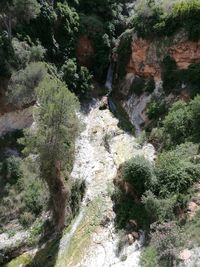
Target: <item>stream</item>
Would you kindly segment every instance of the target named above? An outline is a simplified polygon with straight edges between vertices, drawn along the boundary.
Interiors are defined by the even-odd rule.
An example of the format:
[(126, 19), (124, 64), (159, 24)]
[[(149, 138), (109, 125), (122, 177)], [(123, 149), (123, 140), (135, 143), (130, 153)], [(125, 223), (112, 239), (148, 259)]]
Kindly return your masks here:
[[(101, 267), (112, 266), (125, 266), (129, 267), (134, 266), (139, 266), (139, 258), (144, 237), (141, 231), (140, 239), (130, 246), (126, 245), (119, 254), (117, 248), (119, 241), (119, 237), (115, 227), (114, 221), (115, 215), (112, 208), (111, 192), (113, 189), (113, 180), (116, 176), (117, 170), (121, 163), (136, 155), (143, 155), (151, 161), (154, 157), (154, 149), (150, 144), (140, 147), (137, 142), (136, 138), (128, 134), (118, 127), (118, 121), (108, 109), (104, 110), (99, 110), (100, 100), (93, 100), (90, 105), (88, 113), (82, 112), (79, 116), (85, 127), (76, 142), (76, 150), (74, 167), (71, 176), (75, 179), (85, 180), (86, 184), (86, 193), (82, 204), (81, 211), (74, 222), (70, 232), (63, 236), (61, 240), (56, 266), (89, 267), (97, 266)], [(87, 217), (92, 204), (93, 210), (91, 217)], [(90, 234), (85, 238), (84, 232), (89, 229)], [(98, 218), (94, 227), (90, 225)], [(98, 207), (96, 216), (95, 204)], [(81, 246), (83, 238), (85, 246)]]
[[(82, 130), (75, 144), (75, 160), (71, 176), (73, 180), (78, 180), (85, 181), (86, 187), (85, 195), (81, 205), (79, 214), (71, 224), (69, 230), (65, 233), (59, 241), (58, 251), (55, 262), (53, 266), (60, 267), (107, 267), (111, 266), (120, 267), (139, 267), (139, 261), (140, 255), (144, 241), (144, 233), (140, 231), (140, 238), (131, 245), (126, 243), (119, 252), (120, 235), (115, 228), (115, 214), (113, 210), (113, 204), (111, 196), (114, 189), (113, 180), (116, 177), (119, 166), (124, 162), (134, 156), (138, 155), (142, 155), (151, 161), (154, 159), (155, 151), (152, 145), (146, 143), (143, 147), (139, 145), (136, 138), (121, 128), (118, 120), (108, 108), (103, 110), (99, 109), (102, 99), (92, 99), (88, 105), (84, 106), (78, 115), (82, 125)], [(112, 69), (110, 65), (108, 72), (107, 79), (105, 86), (111, 93), (112, 89)], [(115, 110), (116, 106), (111, 102)], [(19, 266), (14, 264), (8, 266)], [(33, 257), (36, 250), (35, 252), (31, 252)]]

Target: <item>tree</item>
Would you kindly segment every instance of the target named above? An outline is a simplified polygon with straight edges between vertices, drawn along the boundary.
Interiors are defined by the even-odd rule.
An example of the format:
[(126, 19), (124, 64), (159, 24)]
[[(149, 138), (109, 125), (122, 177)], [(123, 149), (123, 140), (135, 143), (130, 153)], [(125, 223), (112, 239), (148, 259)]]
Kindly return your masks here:
[(140, 197), (141, 197), (144, 192), (151, 186), (155, 183), (155, 177), (153, 171), (153, 167), (149, 161), (143, 157), (139, 156), (136, 156), (128, 161), (127, 160), (123, 166), (122, 171), (122, 173), (123, 179), (130, 183), (133, 187), (136, 194)]
[(41, 176), (46, 182), (48, 186), (50, 194), (50, 207), (52, 212), (54, 225), (56, 230), (61, 231), (65, 224), (65, 208), (68, 195), (68, 191), (63, 178), (63, 171), (65, 170), (67, 163), (72, 155), (70, 154), (71, 148), (78, 129), (78, 121), (75, 112), (78, 107), (78, 102), (76, 98), (66, 87), (62, 82), (54, 78), (49, 78), (41, 83), (37, 90), (38, 106), (35, 112), (35, 116), (37, 128), (34, 133), (29, 131), (26, 140), (27, 148), (39, 154), (40, 162), (40, 170)]
[(174, 103), (170, 109), (168, 114), (165, 118), (163, 122), (164, 130), (165, 128), (166, 133), (170, 134), (172, 144), (179, 144), (185, 140), (191, 133), (191, 113), (186, 103), (182, 101), (178, 101)]
[(12, 30), (13, 26), (17, 23), (18, 20), (24, 20), (28, 22), (39, 14), (40, 10), (40, 6), (37, 1), (38, 0), (13, 0), (12, 2), (10, 1), (9, 0), (7, 4), (4, 0), (1, 6), (0, 21), (2, 21), (7, 31), (9, 39), (11, 40), (12, 36)]

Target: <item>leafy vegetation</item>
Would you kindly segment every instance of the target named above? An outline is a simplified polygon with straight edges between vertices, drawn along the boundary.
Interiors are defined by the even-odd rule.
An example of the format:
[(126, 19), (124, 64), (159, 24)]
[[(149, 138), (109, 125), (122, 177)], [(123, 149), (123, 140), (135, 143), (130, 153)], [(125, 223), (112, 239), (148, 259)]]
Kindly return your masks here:
[(189, 1), (177, 1), (170, 3), (167, 5), (165, 1), (158, 2), (154, 0), (145, 0), (137, 2), (135, 14), (130, 22), (131, 27), (135, 28), (135, 29), (140, 36), (149, 38), (153, 37), (169, 36), (173, 34), (182, 28), (183, 28), (187, 31), (189, 39), (193, 40), (197, 40), (200, 38), (199, 23), (200, 5), (199, 1), (195, 0)]

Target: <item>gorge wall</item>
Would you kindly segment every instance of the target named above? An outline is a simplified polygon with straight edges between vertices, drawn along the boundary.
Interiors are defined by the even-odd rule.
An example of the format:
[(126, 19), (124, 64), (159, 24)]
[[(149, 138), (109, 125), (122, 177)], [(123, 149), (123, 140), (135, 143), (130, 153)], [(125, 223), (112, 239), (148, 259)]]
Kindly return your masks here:
[[(132, 33), (131, 50), (126, 52), (130, 54), (127, 65), (125, 66), (126, 74), (120, 81), (118, 80), (115, 85), (115, 94), (120, 96), (121, 103), (127, 112), (131, 121), (135, 125), (135, 129), (139, 131), (141, 125), (147, 123), (147, 118), (145, 111), (147, 105), (151, 100), (153, 94), (157, 95), (161, 94), (162, 90), (163, 61), (166, 56), (169, 56), (174, 59), (179, 70), (187, 69), (191, 64), (200, 62), (200, 41), (189, 41), (186, 34), (184, 32), (180, 32), (171, 37), (148, 39), (139, 38), (136, 33)], [(146, 80), (151, 79), (155, 81), (154, 90), (150, 92), (135, 93), (135, 83), (136, 79)]]

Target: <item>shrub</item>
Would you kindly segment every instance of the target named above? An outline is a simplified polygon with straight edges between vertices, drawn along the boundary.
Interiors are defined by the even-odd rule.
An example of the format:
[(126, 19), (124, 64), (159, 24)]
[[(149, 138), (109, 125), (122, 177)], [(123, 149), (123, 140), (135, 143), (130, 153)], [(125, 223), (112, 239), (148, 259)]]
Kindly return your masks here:
[(73, 217), (75, 217), (79, 211), (80, 205), (83, 198), (85, 192), (85, 188), (86, 186), (84, 181), (75, 181), (71, 188), (70, 201), (70, 209), (71, 207)]
[(76, 89), (79, 77), (77, 71), (77, 64), (75, 60), (76, 59), (69, 59), (62, 67), (61, 69), (62, 73), (62, 77), (63, 79), (66, 83), (70, 89), (71, 91), (75, 91), (75, 89)]
[(149, 119), (153, 119), (156, 120), (160, 118), (164, 115), (165, 115), (167, 111), (167, 107), (165, 102), (157, 98), (153, 99), (149, 104), (147, 110), (147, 112)]
[(0, 76), (3, 77), (10, 77), (11, 74), (11, 70), (14, 65), (15, 67), (15, 59), (14, 50), (10, 41), (6, 33), (4, 32), (3, 31), (0, 35)]
[(42, 211), (43, 205), (42, 201), (43, 201), (42, 193), (40, 189), (40, 184), (39, 184), (35, 182), (31, 182), (27, 188), (26, 187), (26, 192), (25, 192), (23, 197), (23, 201), (27, 210), (37, 215)]
[(148, 229), (150, 222), (145, 208), (143, 204), (141, 203), (134, 203), (134, 199), (133, 198), (130, 194), (126, 194), (126, 193), (117, 188), (116, 188), (114, 194), (113, 192), (112, 198), (114, 202), (114, 210), (116, 214), (115, 221), (116, 226), (118, 229), (122, 229), (126, 227), (129, 220), (135, 220), (137, 223), (139, 228), (146, 229)]
[(174, 151), (170, 151), (168, 152), (164, 152), (160, 154), (156, 162), (155, 168), (155, 172), (157, 177), (158, 183), (158, 191), (160, 196), (165, 197), (169, 196), (172, 193), (178, 194), (187, 192), (189, 188), (198, 178), (200, 174), (200, 168), (199, 164), (193, 164), (190, 160), (186, 158), (182, 158)]
[(0, 165), (0, 177), (3, 178), (4, 182), (7, 183), (11, 184), (16, 183), (21, 176), (22, 174), (20, 167), (20, 162), (21, 162), (20, 158), (13, 156), (11, 156), (3, 161)]
[(167, 198), (168, 199), (160, 199), (154, 195), (151, 191), (147, 191), (144, 195), (143, 194), (142, 201), (145, 206), (145, 208), (149, 217), (152, 223), (153, 222), (157, 221), (161, 222), (167, 219), (171, 220), (172, 219), (174, 218), (174, 208), (177, 200), (176, 196)]
[(33, 213), (29, 212), (26, 212), (26, 211), (20, 215), (19, 222), (25, 227), (27, 227), (31, 225), (35, 219), (35, 217)]
[(168, 222), (160, 224), (156, 223), (152, 225), (151, 226), (151, 245), (156, 249), (158, 257), (159, 265), (162, 266), (167, 266), (171, 267), (174, 266), (175, 262), (177, 259), (181, 250), (181, 248), (183, 244), (183, 236), (181, 232), (180, 228), (175, 222), (171, 221), (172, 222)]
[(191, 111), (192, 123), (192, 127), (194, 136), (197, 141), (199, 141), (200, 134), (199, 136), (200, 130), (200, 95), (198, 95), (190, 102), (189, 107)]
[(163, 122), (163, 126), (165, 131), (170, 135), (172, 144), (179, 144), (182, 142), (184, 142), (187, 137), (191, 135), (191, 113), (186, 103), (182, 101), (176, 101), (169, 110), (168, 114), (165, 118)]
[(25, 68), (26, 64), (30, 63), (32, 61), (38, 61), (42, 60), (44, 56), (45, 50), (41, 45), (39, 42), (37, 45), (33, 44), (31, 46), (25, 41), (20, 41), (16, 38), (13, 38), (12, 41), (12, 45), (14, 50), (15, 56), (16, 65), (17, 69), (21, 68)]
[(151, 77), (147, 79), (145, 83), (144, 91), (150, 93), (152, 93), (154, 91), (155, 87), (155, 82), (153, 77)]
[(198, 40), (200, 36), (199, 18), (200, 12), (200, 5), (199, 1), (195, 0), (189, 1), (176, 1), (169, 4), (169, 8), (166, 9), (165, 5), (165, 1), (163, 1), (163, 4), (154, 0), (153, 1), (145, 0), (143, 1), (139, 1), (135, 9), (135, 13), (131, 20), (131, 26), (135, 28), (138, 34), (142, 37), (149, 38), (159, 36), (170, 36), (180, 29), (184, 28), (188, 34), (189, 39), (194, 40)]
[(147, 246), (143, 251), (141, 255), (140, 262), (140, 263), (142, 267), (157, 267), (158, 265), (158, 259), (157, 252), (155, 248), (156, 247), (151, 246)]
[(135, 192), (138, 196), (141, 196), (144, 192), (147, 189), (151, 186), (153, 186), (155, 182), (155, 177), (153, 172), (153, 168), (150, 162), (143, 157), (139, 156), (137, 156), (127, 161), (126, 161), (122, 168), (122, 173), (123, 179), (130, 183), (133, 187)]
[(80, 96), (85, 96), (87, 97), (93, 88), (92, 83), (93, 76), (91, 75), (89, 71), (86, 67), (82, 66), (80, 69), (79, 75), (78, 92), (78, 94), (82, 95)]
[(34, 101), (36, 101), (36, 97), (35, 90), (41, 81), (43, 80), (47, 73), (46, 67), (45, 67), (44, 63), (39, 62), (37, 63), (33, 62), (35, 63), (31, 63), (23, 70), (18, 71), (20, 72), (13, 73), (13, 74), (9, 83), (8, 89), (9, 101), (14, 105), (18, 107), (22, 107), (31, 103)]

